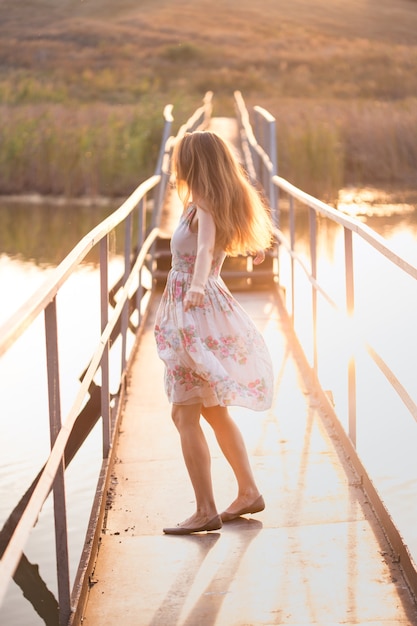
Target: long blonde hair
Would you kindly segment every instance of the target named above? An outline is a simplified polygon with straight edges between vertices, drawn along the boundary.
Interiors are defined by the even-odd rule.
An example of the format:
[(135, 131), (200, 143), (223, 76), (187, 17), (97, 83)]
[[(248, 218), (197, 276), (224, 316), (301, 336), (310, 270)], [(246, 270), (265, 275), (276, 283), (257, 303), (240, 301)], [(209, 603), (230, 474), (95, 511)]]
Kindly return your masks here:
[(269, 213), (259, 194), (249, 181), (239, 163), (226, 143), (215, 133), (208, 131), (198, 131), (186, 134), (174, 145), (173, 164), (177, 180), (177, 189), (185, 207), (191, 199), (212, 214), (216, 228), (216, 247), (223, 250), (230, 256), (241, 254), (255, 254), (270, 247), (272, 240), (272, 225)]

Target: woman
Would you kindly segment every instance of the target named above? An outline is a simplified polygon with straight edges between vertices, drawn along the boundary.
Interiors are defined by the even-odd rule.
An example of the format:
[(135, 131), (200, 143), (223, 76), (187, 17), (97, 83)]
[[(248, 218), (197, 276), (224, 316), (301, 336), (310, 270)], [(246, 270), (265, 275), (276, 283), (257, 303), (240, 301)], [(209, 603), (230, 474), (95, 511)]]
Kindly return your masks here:
[[(172, 407), (172, 418), (179, 432), (183, 455), (195, 494), (196, 510), (193, 515), (175, 527), (163, 529), (166, 534), (187, 534), (220, 529), (224, 523), (245, 514), (260, 512), (266, 505), (255, 483), (242, 435), (226, 409), (231, 404), (264, 411), (271, 406), (273, 377), (270, 357), (262, 337), (247, 314), (230, 293), (219, 274), (226, 255), (253, 254), (255, 263), (263, 262), (265, 256), (263, 250), (271, 246), (272, 227), (269, 215), (258, 194), (248, 181), (232, 152), (220, 137), (208, 130), (185, 135), (174, 147), (173, 163), (178, 193), (184, 204), (184, 211), (171, 242), (172, 266), (156, 317), (155, 334), (159, 356), (165, 363), (165, 388)], [(236, 477), (238, 488), (237, 497), (223, 513), (218, 514), (213, 494), (209, 449), (200, 424), (201, 414), (214, 430), (218, 442)]]

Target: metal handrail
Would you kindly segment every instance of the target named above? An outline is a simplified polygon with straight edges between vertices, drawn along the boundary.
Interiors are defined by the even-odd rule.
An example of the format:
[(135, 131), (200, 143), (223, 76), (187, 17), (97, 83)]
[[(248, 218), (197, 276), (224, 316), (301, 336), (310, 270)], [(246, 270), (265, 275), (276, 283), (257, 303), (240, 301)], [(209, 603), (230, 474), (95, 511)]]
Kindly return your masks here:
[[(326, 217), (343, 227), (345, 235), (345, 269), (346, 291), (346, 314), (351, 317), (354, 312), (353, 258), (352, 237), (353, 232), (360, 237), (402, 271), (417, 281), (417, 268), (395, 252), (386, 240), (370, 228), (357, 220), (338, 211), (319, 200), (299, 189), (281, 177), (273, 176), (273, 183), (292, 198), (296, 199), (307, 207), (314, 213), (310, 223), (316, 214)], [(417, 421), (417, 405), (382, 358), (372, 346), (366, 344), (369, 354), (395, 390), (408, 409), (413, 418)], [(316, 256), (316, 247), (315, 228), (313, 227), (310, 239), (312, 245), (311, 256), (313, 271), (308, 270), (294, 250), (294, 233), (293, 204), (290, 200), (291, 245), (285, 245), (292, 257), (303, 269), (314, 288), (314, 293), (322, 293), (327, 301), (335, 306), (329, 295), (325, 293), (318, 284), (313, 260)], [(350, 388), (348, 393), (349, 435), (353, 443), (356, 444), (356, 406), (354, 373), (351, 372)], [(314, 328), (313, 338), (314, 344), (314, 371), (318, 372), (317, 335)], [(292, 316), (294, 319), (294, 268), (292, 268), (291, 282), (292, 286)], [(313, 318), (316, 318), (316, 303), (313, 301)], [(283, 233), (277, 233), (277, 238), (284, 242)]]
[(173, 106), (172, 104), (167, 104), (164, 109), (164, 118), (165, 122), (161, 144), (156, 166), (155, 173), (159, 175), (162, 170), (162, 163), (165, 150), (166, 143), (171, 131), (172, 126), (174, 119), (172, 114)]
[(213, 92), (208, 91), (203, 98), (203, 103), (179, 129), (175, 136), (170, 134), (172, 125), (170, 104), (165, 110), (166, 120), (165, 130), (162, 141), (160, 153), (158, 159), (158, 167), (157, 171), (161, 176), (161, 182), (155, 208), (152, 215), (152, 219), (151, 228), (155, 227), (160, 221), (161, 215), (169, 181), (171, 176), (171, 159), (174, 146), (176, 141), (187, 133), (199, 129), (203, 129), (207, 127), (212, 113), (212, 106)]
[(40, 288), (17, 311), (0, 329), (0, 356), (2, 356), (30, 325), (55, 297), (61, 287), (73, 272), (91, 251), (97, 243), (124, 221), (129, 214), (136, 208), (142, 198), (160, 182), (160, 175), (154, 175), (139, 186), (123, 204), (112, 214), (91, 231), (77, 244)]
[(401, 269), (417, 280), (417, 268), (398, 255), (385, 239), (373, 230), (358, 220), (345, 214), (344, 214), (296, 187), (284, 179), (278, 176), (273, 176), (273, 183), (278, 187), (307, 206), (312, 208), (318, 213), (328, 218), (360, 236), (379, 252)]
[[(165, 125), (155, 175), (144, 181), (118, 209), (85, 236), (65, 258), (46, 281), (33, 295), (0, 329), (0, 357), (24, 334), (40, 314), (44, 313), (51, 442), (51, 451), (45, 465), (5, 524), (6, 540), (1, 535), (0, 550), (0, 605), (4, 597), (9, 582), (18, 566), (31, 531), (50, 492), (54, 492), (54, 515), (58, 571), (59, 625), (67, 624), (73, 610), (78, 604), (94, 546), (95, 529), (89, 529), (72, 593), (70, 587), (64, 468), (76, 453), (88, 433), (83, 432), (83, 441), (73, 442), (73, 428), (81, 414), (86, 397), (95, 384), (93, 380), (96, 373), (101, 369), (101, 414), (103, 425), (103, 461), (91, 518), (97, 523), (100, 515), (104, 514), (102, 500), (108, 480), (108, 473), (121, 403), (110, 397), (109, 384), (109, 371), (110, 347), (118, 333), (122, 336), (119, 391), (116, 395), (119, 400), (124, 392), (125, 375), (136, 344), (127, 350), (127, 335), (133, 313), (137, 315), (137, 323), (133, 329), (138, 338), (150, 303), (153, 281), (142, 281), (142, 273), (149, 274), (147, 266), (149, 254), (159, 233), (158, 224), (160, 210), (164, 201), (169, 175), (169, 163), (173, 139), (170, 135), (173, 120), (172, 105), (166, 105), (164, 112)], [(100, 247), (100, 269), (101, 333), (98, 344), (83, 377), (74, 401), (64, 420), (61, 419), (60, 380), (57, 311), (57, 295), (62, 287), (95, 246)], [(124, 273), (117, 285), (117, 296), (109, 319), (109, 305), (114, 289), (109, 289), (108, 280), (109, 256), (109, 236), (123, 223), (125, 231), (124, 242)], [(212, 92), (207, 92), (203, 104), (180, 129), (181, 133), (206, 125), (211, 114)], [(146, 240), (147, 195), (154, 191), (153, 218)], [(134, 246), (132, 239), (133, 216), (136, 210), (138, 214), (137, 240)]]
[(236, 111), (240, 132), (241, 145), (245, 168), (253, 184), (261, 185), (263, 191), (267, 196), (275, 227), (279, 227), (278, 198), (276, 186), (272, 182), (272, 177), (278, 174), (278, 167), (276, 143), (276, 125), (275, 118), (266, 110), (258, 106), (254, 107), (255, 131), (253, 129), (245, 103), (240, 91), (234, 93)]
[[(283, 306), (283, 311), (294, 331), (294, 343), (300, 347), (300, 359), (306, 367), (316, 393), (325, 408), (327, 415), (332, 417), (332, 423), (349, 458), (359, 475), (368, 497), (378, 516), (394, 551), (398, 557), (412, 592), (417, 594), (417, 567), (400, 532), (358, 454), (356, 440), (356, 368), (354, 350), (347, 363), (348, 423), (347, 433), (335, 411), (328, 393), (323, 390), (320, 376), (317, 329), (318, 295), (332, 308), (336, 309), (346, 320), (353, 319), (355, 307), (353, 236), (359, 237), (402, 272), (417, 281), (417, 267), (398, 254), (385, 239), (361, 222), (331, 207), (299, 189), (278, 175), (272, 175), (272, 163), (277, 154), (274, 150), (270, 156), (264, 139), (265, 127), (259, 130), (259, 122), (253, 131), (245, 105), (239, 94), (235, 95), (239, 110), (238, 118), (241, 124), (241, 134), (250, 146), (250, 154), (254, 161), (256, 170), (262, 176), (269, 174), (269, 179), (261, 178), (267, 190), (271, 184), (288, 197), (290, 240), (279, 228), (279, 204), (277, 204), (277, 218), (275, 236), (278, 243), (278, 264), (281, 269), (281, 253), (288, 253), (290, 260), (289, 280), (290, 288), (290, 310)], [(344, 230), (345, 262), (345, 306), (340, 308), (320, 284), (317, 275), (317, 217), (324, 217), (341, 226)], [(295, 332), (295, 265), (300, 267), (311, 285), (311, 314), (313, 350), (312, 364), (306, 357), (306, 346), (301, 344)], [(413, 419), (417, 422), (417, 405), (410, 394), (376, 350), (365, 341), (364, 345), (369, 355), (395, 391)], [(296, 251), (295, 201), (307, 207), (309, 214), (310, 244), (310, 268)], [(268, 121), (268, 116), (258, 109), (253, 116), (261, 115)], [(282, 288), (283, 282), (280, 273), (277, 284)], [(304, 307), (302, 313), (306, 318), (306, 312)]]
[[(52, 488), (56, 497), (57, 489), (64, 509), (55, 514), (55, 523), (63, 532), (57, 550), (61, 558), (57, 559), (59, 569), (58, 576), (60, 623), (66, 625), (71, 611), (71, 596), (69, 586), (69, 578), (64, 481), (62, 471), (64, 453), (73, 427), (97, 370), (102, 366), (102, 389), (109, 387), (104, 375), (103, 358), (106, 353), (108, 360), (109, 339), (125, 308), (133, 284), (137, 281), (146, 259), (146, 254), (159, 232), (155, 228), (147, 237), (118, 295), (118, 301), (111, 318), (104, 323), (99, 343), (84, 376), (75, 399), (65, 421), (61, 424), (59, 388), (59, 370), (57, 366), (58, 338), (56, 319), (56, 297), (62, 285), (97, 244), (108, 246), (108, 237), (115, 227), (124, 222), (140, 204), (143, 210), (142, 203), (146, 196), (160, 182), (160, 176), (154, 176), (140, 185), (121, 207), (84, 237), (55, 270), (51, 276), (3, 327), (0, 331), (0, 354), (4, 353), (25, 331), (40, 313), (44, 312), (46, 337), (52, 450), (27, 504), (16, 525), (0, 562), (0, 604), (4, 596), (9, 581), (17, 567), (29, 535)], [(107, 392), (106, 404), (102, 403), (102, 416), (107, 415), (108, 421), (103, 424), (103, 459), (108, 457), (113, 430), (110, 418), (110, 398)], [(101, 282), (107, 274), (108, 255), (105, 255), (105, 264), (100, 263)], [(105, 303), (103, 308), (108, 309), (108, 287), (105, 291)], [(130, 257), (130, 251), (125, 251), (126, 256)], [(123, 378), (125, 368), (120, 372)]]
[[(272, 181), (278, 188), (289, 195), (290, 242), (285, 241), (280, 230), (276, 237), (285, 247), (291, 258), (290, 278), (291, 290), (291, 321), (294, 329), (295, 307), (295, 263), (301, 267), (312, 285), (311, 300), (311, 309), (313, 352), (313, 363), (310, 371), (315, 387), (328, 415), (332, 415), (334, 426), (349, 458), (361, 478), (362, 483), (369, 499), (380, 520), (385, 532), (398, 559), (413, 593), (417, 593), (417, 566), (401, 533), (398, 529), (391, 513), (382, 499), (357, 451), (357, 409), (356, 364), (355, 355), (353, 351), (347, 363), (348, 426), (346, 431), (340, 421), (327, 394), (323, 391), (319, 369), (319, 361), (317, 327), (317, 299), (320, 294), (333, 308), (337, 307), (328, 295), (319, 285), (317, 278), (317, 244), (316, 229), (317, 215), (323, 215), (344, 228), (345, 259), (345, 291), (346, 297), (345, 310), (341, 313), (348, 319), (352, 319), (354, 315), (355, 303), (353, 235), (358, 236), (392, 263), (401, 271), (417, 280), (417, 268), (396, 253), (384, 239), (365, 225), (355, 219), (341, 213), (295, 187), (282, 178), (275, 176)], [(413, 419), (417, 422), (417, 405), (410, 394), (378, 352), (365, 340), (364, 345), (369, 355), (404, 405)], [(310, 262), (311, 268), (307, 268), (295, 250), (295, 222), (294, 199), (308, 207), (310, 215)], [(280, 244), (279, 252), (284, 248)]]
[[(290, 200), (290, 243), (278, 226), (274, 233), (281, 248), (286, 250), (292, 260), (291, 269), (291, 315), (294, 323), (294, 262), (302, 268), (313, 288), (313, 309), (312, 313), (313, 325), (314, 358), (313, 369), (317, 376), (318, 366), (316, 322), (317, 312), (317, 294), (321, 294), (334, 309), (338, 307), (317, 281), (316, 260), (317, 256), (316, 241), (316, 216), (320, 215), (329, 219), (343, 227), (345, 235), (346, 314), (352, 317), (354, 310), (353, 256), (352, 239), (353, 232), (360, 237), (402, 271), (417, 280), (417, 268), (395, 252), (386, 240), (360, 221), (344, 214), (296, 187), (283, 178), (272, 173), (277, 170), (276, 139), (272, 134), (275, 130), (274, 119), (268, 112), (259, 107), (254, 107), (255, 130), (253, 130), (245, 104), (240, 92), (235, 92), (235, 98), (241, 132), (242, 141), (250, 147), (250, 158), (246, 164), (250, 173), (254, 154), (259, 161), (255, 167), (257, 180), (261, 180), (266, 172), (270, 180), (267, 184), (267, 189), (271, 184), (276, 188), (286, 193)], [(294, 198), (310, 209), (311, 270), (309, 270), (295, 251)], [(417, 406), (410, 396), (387, 365), (372, 347), (367, 345), (368, 352), (402, 399), (413, 417), (417, 420)], [(352, 371), (350, 384), (353, 388), (349, 392), (349, 433), (352, 443), (356, 444), (356, 402), (354, 396), (354, 377)]]

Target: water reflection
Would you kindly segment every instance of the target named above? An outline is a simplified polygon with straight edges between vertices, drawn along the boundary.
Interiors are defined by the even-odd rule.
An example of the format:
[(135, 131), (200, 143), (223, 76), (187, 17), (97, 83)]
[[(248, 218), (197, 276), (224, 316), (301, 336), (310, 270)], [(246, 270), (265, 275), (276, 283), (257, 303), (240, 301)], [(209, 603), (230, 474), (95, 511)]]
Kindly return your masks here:
[(4, 323), (34, 292), (47, 279), (53, 268), (52, 266), (48, 267), (40, 267), (32, 261), (24, 261), (17, 258), (13, 258), (5, 254), (0, 254), (0, 325)]
[(63, 258), (67, 255), (80, 239), (119, 206), (114, 203), (106, 203), (101, 205), (71, 204), (45, 204), (29, 202), (0, 203), (0, 253), (13, 258), (17, 257), (25, 261), (31, 261), (40, 266), (58, 265)]
[(382, 218), (413, 214), (417, 203), (417, 191), (400, 189), (384, 190), (370, 187), (362, 188), (349, 187), (340, 190), (338, 198), (338, 209), (354, 217), (364, 217), (367, 219), (371, 217)]

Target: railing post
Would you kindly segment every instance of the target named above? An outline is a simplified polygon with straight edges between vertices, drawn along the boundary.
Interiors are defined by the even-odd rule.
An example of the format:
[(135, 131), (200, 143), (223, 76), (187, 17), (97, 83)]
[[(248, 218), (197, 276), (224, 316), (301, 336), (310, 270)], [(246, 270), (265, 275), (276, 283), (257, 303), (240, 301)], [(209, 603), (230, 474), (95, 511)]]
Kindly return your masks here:
[[(294, 201), (293, 196), (289, 196), (289, 213), (290, 235), (290, 240), (291, 252), (294, 253), (295, 247), (295, 224)], [(291, 261), (290, 259), (291, 269), (291, 312), (292, 322), (294, 326), (295, 320), (295, 263), (293, 255), (291, 255)]]
[[(58, 588), (59, 610), (59, 622), (60, 626), (67, 624), (71, 611), (69, 563), (66, 506), (65, 492), (64, 459), (61, 459), (60, 466), (56, 474), (53, 486), (54, 518)], [(61, 429), (61, 405), (59, 371), (56, 297), (50, 303), (45, 309), (45, 325), (47, 369), (49, 408), (50, 434), (51, 449), (52, 448)]]
[[(111, 432), (110, 400), (109, 377), (109, 345), (107, 341), (101, 360), (101, 409), (103, 434), (102, 445), (102, 449), (103, 458), (107, 458), (110, 450)], [(101, 316), (101, 332), (102, 334), (108, 323), (109, 292), (108, 287), (108, 267), (109, 263), (108, 240), (108, 234), (100, 241), (100, 284)]]
[[(345, 227), (344, 230), (345, 254), (345, 270), (346, 292), (346, 305), (347, 315), (350, 321), (353, 319), (354, 311), (354, 284), (353, 261), (353, 254), (352, 231)], [(356, 367), (354, 354), (349, 355), (348, 370), (348, 406), (349, 428), (349, 436), (353, 444), (356, 446)]]
[[(138, 254), (141, 249), (145, 238), (146, 223), (145, 225), (146, 211), (146, 195), (140, 201), (138, 205), (138, 225), (137, 242), (137, 246)], [(141, 301), (143, 296), (142, 277), (142, 268), (140, 268), (138, 276), (138, 288), (136, 294), (136, 306), (138, 318), (138, 322), (137, 326), (139, 329), (141, 322)]]
[(164, 107), (164, 120), (165, 120), (162, 138), (157, 162), (155, 170), (155, 174), (161, 174), (163, 156), (165, 151), (165, 145), (168, 138), (170, 134), (172, 125), (174, 119), (172, 115), (173, 105), (169, 104)]
[(273, 181), (273, 177), (278, 174), (276, 135), (276, 120), (270, 113), (261, 107), (255, 105), (254, 109), (255, 123), (255, 135), (257, 143), (263, 151), (267, 158), (260, 159), (261, 170), (258, 174), (258, 178), (268, 196), (269, 204), (271, 208), (273, 216), (273, 220), (276, 227), (279, 228), (278, 197), (279, 192)]
[[(258, 144), (262, 145), (262, 128), (260, 122), (260, 117), (255, 108), (254, 109), (254, 133), (256, 140)], [(263, 185), (263, 180), (262, 161), (259, 154), (255, 152), (254, 157), (254, 161), (257, 180)]]
[[(311, 266), (311, 275), (315, 282), (317, 278), (317, 220), (316, 213), (313, 208), (309, 207), (310, 246)], [(318, 365), (317, 342), (317, 294), (316, 287), (312, 284), (312, 315), (313, 337), (313, 366), (316, 374), (318, 377)]]
[[(267, 123), (265, 118), (259, 112), (260, 126), (261, 129), (260, 134), (260, 145), (266, 153), (268, 149), (267, 146), (268, 138), (267, 127)], [(267, 171), (266, 164), (262, 158), (261, 163), (262, 172), (261, 170), (261, 179), (263, 188), (269, 195), (269, 172)], [(270, 200), (269, 196), (268, 198), (269, 202)]]
[(276, 122), (273, 117), (269, 122), (269, 155), (271, 162), (271, 169), (269, 183), (270, 203), (275, 225), (279, 229), (280, 219), (278, 208), (278, 198), (279, 190), (273, 182), (273, 177), (278, 174), (277, 148), (276, 139)]
[(173, 148), (173, 138), (168, 138), (168, 139), (164, 147), (164, 152), (162, 157), (161, 168), (159, 173), (161, 177), (155, 194), (154, 195), (154, 208), (152, 214), (151, 229), (155, 228), (159, 222), (159, 218), (165, 198), (167, 185), (171, 175), (170, 169), (171, 155)]
[(203, 100), (204, 112), (204, 128), (205, 126), (206, 128), (210, 121), (212, 114), (213, 104), (212, 106), (213, 93), (212, 91), (208, 91), (205, 95)]
[[(123, 284), (125, 284), (130, 274), (131, 264), (131, 252), (132, 230), (132, 212), (126, 217), (125, 228), (124, 253), (124, 277)], [(129, 316), (129, 299), (127, 299), (123, 308), (121, 319), (122, 347), (121, 371), (122, 375), (126, 367), (127, 359), (127, 336)]]

